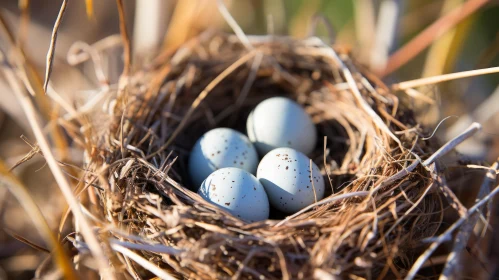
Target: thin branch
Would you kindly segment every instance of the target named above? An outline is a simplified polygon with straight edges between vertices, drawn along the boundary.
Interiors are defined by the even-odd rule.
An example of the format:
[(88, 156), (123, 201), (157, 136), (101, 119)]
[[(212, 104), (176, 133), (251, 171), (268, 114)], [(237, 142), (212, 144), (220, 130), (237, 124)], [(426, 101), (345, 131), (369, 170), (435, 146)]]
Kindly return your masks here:
[(432, 43), (436, 39), (443, 34), (444, 34), (457, 24), (465, 19), (487, 3), (490, 1), (488, 0), (469, 0), (454, 9), (446, 15), (441, 17), (391, 56), (388, 61), (387, 66), (380, 76), (385, 76), (393, 72), (408, 62)]
[(477, 132), (482, 128), (481, 124), (475, 122), (470, 125), (467, 130), (462, 133), (451, 140), (449, 141), (423, 162), (423, 166), (428, 166), (440, 157), (446, 154), (453, 149), (458, 145), (464, 141), (469, 138)]
[(57, 34), (61, 23), (67, 7), (68, 0), (63, 0), (61, 7), (54, 26), (52, 33), (51, 40), (46, 60), (46, 65), (45, 78), (43, 88), (46, 93), (47, 89), (47, 88), (52, 70), (52, 66), (54, 57), (57, 38)]
[[(457, 273), (456, 269), (460, 263), (460, 256), (462, 252), (466, 247), (471, 234), (475, 226), (479, 219), (480, 215), (479, 213), (475, 213), (466, 222), (456, 236), (453, 248), (451, 252), (447, 257), (447, 261), (439, 279), (441, 280), (450, 279), (454, 276), (457, 277), (456, 273)], [(477, 196), (477, 200), (481, 199), (489, 192), (491, 187), (496, 181), (496, 173), (499, 167), (499, 158), (492, 166), (487, 173), (483, 181)], [(481, 209), (478, 211), (482, 211)]]
[(441, 170), (440, 165), (438, 162), (434, 162), (435, 166), (435, 171), (432, 175), (432, 177), (436, 182), (439, 188), (444, 195), (444, 196), (451, 207), (452, 207), (457, 211), (460, 216), (462, 216), (466, 215), (467, 209), (461, 202), (457, 197), (455, 193), (451, 190), (447, 183), (447, 181), (443, 175), (441, 175)]
[(419, 270), (439, 246), (439, 245), (448, 240), (452, 239), (452, 232), (460, 226), (469, 219), (469, 217), (475, 213), (479, 209), (484, 205), (489, 202), (489, 200), (499, 193), (499, 186), (496, 186), (493, 191), (486, 196), (480, 200), (472, 207), (466, 212), (466, 215), (462, 216), (443, 233), (433, 240), (433, 243), (421, 254), (412, 267), (408, 273), (405, 279), (410, 280), (415, 278), (417, 273)]

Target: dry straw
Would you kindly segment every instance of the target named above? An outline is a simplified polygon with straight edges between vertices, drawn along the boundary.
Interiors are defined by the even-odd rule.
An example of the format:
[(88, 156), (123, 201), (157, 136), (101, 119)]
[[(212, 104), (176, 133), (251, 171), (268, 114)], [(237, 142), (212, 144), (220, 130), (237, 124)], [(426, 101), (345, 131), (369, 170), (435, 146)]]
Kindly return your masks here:
[[(83, 180), (77, 185), (74, 196), (43, 134), (33, 104), (21, 82), (29, 89), (29, 81), (14, 77), (13, 67), (3, 67), (36, 132), (40, 148), (69, 202), (76, 219), (75, 234), (66, 237), (78, 250), (76, 270), (83, 271), (88, 264), (107, 278), (126, 274), (136, 278), (154, 275), (160, 278), (225, 279), (365, 278), (414, 278), (436, 248), (464, 224), (457, 238), (467, 240), (478, 218), (477, 213), (499, 190), (491, 187), (495, 179), (497, 164), (489, 171), (476, 205), (468, 209), (461, 204), (448, 185), (438, 159), (482, 128), (476, 123), (441, 148), (431, 139), (423, 138), (428, 133), (417, 122), (407, 104), (419, 95), (412, 87), (428, 81), (405, 82), (389, 88), (357, 63), (347, 51), (330, 47), (314, 36), (301, 41), (282, 36), (246, 36), (242, 31), (232, 35), (211, 31), (207, 31), (176, 49), (166, 50), (150, 65), (132, 74), (130, 70), (130, 44), (127, 36), (122, 37), (125, 44), (125, 72), (118, 87), (108, 84), (99, 63), (94, 64), (103, 87), (81, 107), (74, 109), (49, 89), (50, 59), (45, 83), (50, 97), (63, 108), (69, 108), (58, 121), (84, 153)], [(270, 220), (249, 224), (206, 202), (193, 192), (186, 166), (189, 151), (198, 137), (211, 128), (225, 126), (243, 130), (247, 115), (258, 102), (276, 95), (289, 97), (301, 104), (312, 117), (323, 140), (312, 154), (312, 159), (321, 169), (329, 185), (329, 196), (289, 217), (275, 212)], [(444, 208), (447, 203), (456, 209), (461, 217), (440, 235)], [(86, 45), (70, 59), (76, 63), (89, 59), (100, 62), (94, 47)], [(444, 278), (455, 273), (456, 255), (464, 246), (457, 241), (444, 269)], [(406, 90), (408, 94), (399, 99), (393, 90)], [(422, 241), (432, 242), (426, 252), (421, 249)], [(430, 80), (434, 82), (459, 77), (455, 75)], [(91, 255), (97, 263), (87, 262)], [(89, 199), (75, 200), (86, 194)], [(126, 27), (122, 24), (122, 32), (126, 36)]]

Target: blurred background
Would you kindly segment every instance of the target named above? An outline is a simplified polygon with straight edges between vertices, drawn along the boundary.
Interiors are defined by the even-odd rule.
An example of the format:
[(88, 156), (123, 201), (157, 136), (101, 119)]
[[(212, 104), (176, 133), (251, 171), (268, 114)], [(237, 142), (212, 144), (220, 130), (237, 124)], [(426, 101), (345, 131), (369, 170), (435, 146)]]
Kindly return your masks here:
[[(249, 0), (245, 1), (225, 1), (227, 8), (246, 34), (265, 34), (288, 35), (299, 38), (315, 35), (344, 48), (350, 49), (358, 61), (382, 76), (387, 84), (420, 78), (499, 65), (499, 1), (450, 0)], [(118, 81), (122, 64), (121, 41), (119, 35), (119, 19), (115, 1), (74, 0), (69, 3), (59, 31), (50, 86), (62, 95), (68, 103), (77, 104), (92, 90), (100, 86), (91, 61), (80, 62), (68, 53), (74, 53), (74, 42), (81, 42), (79, 46), (93, 45), (102, 56), (102, 66), (112, 85)], [(483, 131), (459, 147), (459, 151), (470, 159), (490, 165), (499, 155), (499, 74), (493, 74), (457, 80), (419, 88), (419, 92), (427, 97), (411, 103), (421, 123), (433, 128), (445, 117), (452, 116), (441, 125), (436, 135), (444, 141), (463, 131), (472, 121), (478, 121), (484, 125)], [(133, 46), (133, 68), (139, 69), (146, 64), (163, 48), (175, 48), (190, 38), (209, 28), (231, 31), (220, 14), (215, 0), (191, 0), (187, 1), (159, 0), (136, 1), (124, 0), (126, 19)], [(20, 205), (5, 188), (0, 187), (0, 279), (33, 278), (36, 269), (46, 256), (12, 237), (13, 232), (43, 246), (43, 241)], [(35, 1), (1, 0), (0, 13), (16, 36), (16, 44), (23, 47), (28, 58), (42, 78), (53, 26), (62, 1)], [(33, 144), (34, 139), (24, 114), (5, 79), (0, 75), (0, 163), (10, 168), (32, 149), (21, 137), (22, 134)], [(29, 190), (55, 232), (66, 206), (42, 157), (36, 154), (33, 159), (15, 168), (14, 173)], [(443, 33), (430, 45), (391, 73), (385, 71), (390, 57), (432, 24), (468, 2), (481, 3), (479, 8)], [(47, 133), (57, 125), (54, 120), (59, 109), (42, 98), (36, 102), (44, 109)], [(55, 154), (62, 160), (67, 159), (76, 164), (81, 163), (82, 155), (77, 151), (62, 152), (55, 150)], [(10, 54), (13, 48), (2, 29), (0, 35), (0, 47), (3, 53)], [(329, 24), (321, 21), (322, 16)]]

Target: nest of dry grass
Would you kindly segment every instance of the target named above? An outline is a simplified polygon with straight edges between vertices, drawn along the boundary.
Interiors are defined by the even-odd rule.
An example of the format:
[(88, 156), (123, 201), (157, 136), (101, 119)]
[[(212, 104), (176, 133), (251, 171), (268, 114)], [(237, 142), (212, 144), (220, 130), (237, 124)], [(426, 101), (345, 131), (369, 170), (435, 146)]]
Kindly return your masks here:
[[(139, 250), (141, 256), (174, 276), (196, 279), (219, 279), (234, 278), (257, 279), (307, 279), (329, 275), (347, 278), (404, 277), (420, 252), (420, 241), (436, 234), (441, 222), (443, 204), (439, 195), (432, 187), (436, 173), (431, 164), (435, 149), (420, 137), (423, 131), (416, 121), (411, 110), (379, 80), (357, 64), (348, 51), (329, 47), (316, 38), (297, 40), (286, 37), (250, 36), (251, 49), (246, 48), (235, 36), (208, 31), (176, 50), (162, 53), (154, 64), (131, 77), (123, 88), (109, 90), (106, 100), (85, 117), (84, 134), (73, 136), (86, 150), (86, 181), (95, 195), (89, 208), (101, 223), (101, 233), (114, 237), (111, 247), (116, 250), (125, 247)], [(207, 203), (194, 192), (187, 171), (187, 159), (191, 147), (204, 132), (215, 127), (231, 127), (243, 131), (246, 118), (252, 108), (263, 99), (276, 95), (289, 97), (300, 103), (313, 118), (321, 138), (311, 157), (325, 176), (329, 192), (323, 200), (289, 217), (274, 212), (270, 220), (248, 224)], [(148, 275), (151, 268), (118, 254), (114, 266), (132, 275)]]

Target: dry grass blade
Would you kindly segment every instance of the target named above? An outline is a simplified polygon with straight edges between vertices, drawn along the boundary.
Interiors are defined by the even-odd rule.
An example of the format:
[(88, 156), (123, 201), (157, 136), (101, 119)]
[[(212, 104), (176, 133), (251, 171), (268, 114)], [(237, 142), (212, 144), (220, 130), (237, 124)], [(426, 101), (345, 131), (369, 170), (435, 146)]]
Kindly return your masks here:
[(19, 29), (17, 33), (17, 44), (19, 48), (22, 48), (26, 40), (28, 33), (28, 28), (30, 23), (30, 19), (29, 0), (19, 0), (18, 5), (19, 8), (21, 12), (20, 20)]
[(50, 253), (50, 250), (27, 239), (21, 236), (7, 228), (3, 228), (3, 229), (8, 235), (25, 244), (33, 248), (33, 249), (47, 253)]
[[(23, 81), (30, 94), (34, 96), (38, 107), (39, 108), (44, 119), (49, 120), (53, 116), (48, 99), (44, 93), (43, 86), (43, 82), (35, 67), (26, 55), (21, 45), (16, 45), (14, 34), (7, 24), (0, 10), (0, 27), (4, 32), (8, 41), (15, 52), (14, 59), (14, 63), (17, 68), (19, 76)], [(51, 126), (51, 135), (57, 147), (64, 156), (66, 154), (68, 149), (66, 140), (62, 134), (59, 126)]]
[(55, 23), (54, 26), (52, 33), (51, 40), (46, 60), (46, 65), (45, 78), (43, 86), (44, 91), (46, 92), (50, 77), (55, 51), (57, 39), (57, 34), (61, 23), (68, 4), (68, 0), (63, 0), (62, 4)]
[(386, 67), (380, 76), (385, 76), (393, 72), (413, 58), (427, 47), (437, 38), (449, 30), (457, 24), (475, 12), (490, 1), (488, 0), (469, 0), (454, 9), (446, 15), (441, 17), (431, 25), (421, 32), (414, 38), (393, 54), (389, 59)]
[(249, 41), (246, 35), (242, 29), (237, 23), (228, 10), (223, 0), (217, 0), (218, 9), (226, 21), (232, 29), (239, 39), (248, 50), (253, 50), (253, 47)]
[(284, 225), (286, 222), (306, 212), (315, 207), (325, 204), (329, 203), (333, 203), (345, 199), (353, 197), (364, 197), (369, 196), (370, 193), (366, 191), (363, 191), (359, 192), (351, 192), (343, 194), (335, 195), (317, 202), (306, 207), (302, 209), (294, 214), (287, 217), (275, 225), (276, 227)]
[(50, 247), (55, 261), (63, 272), (66, 279), (78, 279), (74, 271), (69, 258), (61, 245), (52, 232), (40, 210), (24, 186), (7, 168), (1, 160), (0, 163), (0, 186), (5, 187), (13, 194), (28, 214), (36, 228)]
[(393, 90), (406, 90), (417, 87), (439, 83), (452, 80), (459, 79), (476, 76), (488, 74), (499, 73), (499, 67), (492, 67), (490, 68), (480, 69), (460, 72), (447, 74), (408, 81), (407, 81), (396, 84), (392, 86)]
[[(460, 261), (460, 255), (466, 248), (470, 237), (483, 209), (483, 207), (480, 207), (477, 212), (469, 218), (461, 228), (461, 229), (457, 234), (455, 238), (454, 245), (450, 253), (447, 258), (445, 266), (443, 270), (439, 279), (442, 280), (457, 278), (460, 276), (457, 274), (459, 270), (458, 266), (463, 265)], [(476, 200), (482, 199), (490, 190), (493, 185), (496, 181), (496, 173), (499, 167), (499, 158), (491, 167), (487, 172), (481, 186)]]
[(4, 73), (15, 95), (22, 107), (31, 126), (40, 148), (57, 183), (72, 211), (81, 226), (81, 232), (88, 244), (93, 255), (96, 259), (102, 276), (111, 279), (115, 279), (108, 264), (109, 263), (99, 242), (90, 225), (83, 214), (78, 202), (73, 193), (69, 184), (52, 152), (48, 141), (42, 131), (42, 125), (34, 105), (30, 97), (22, 86), (20, 82), (10, 68), (4, 67)]
[(124, 48), (124, 69), (122, 75), (125, 77), (129, 76), (131, 68), (131, 44), (126, 24), (125, 12), (124, 7), (123, 0), (116, 0), (117, 2), (118, 11), (119, 15), (119, 20), (120, 32), (123, 40)]
[(393, 133), (383, 121), (380, 117), (363, 98), (355, 81), (350, 70), (348, 69), (335, 51), (331, 48), (326, 45), (317, 38), (313, 38), (321, 45), (325, 47), (325, 54), (332, 59), (334, 63), (338, 66), (343, 74), (348, 85), (355, 98), (361, 107), (372, 117), (372, 121), (391, 138), (398, 144), (401, 145), (401, 143), (397, 136), (396, 137)]
[(173, 280), (177, 280), (176, 279), (165, 271), (160, 268), (132, 251), (118, 244), (111, 244), (111, 247), (118, 252), (119, 252), (125, 256), (133, 260), (143, 267), (145, 269), (146, 269), (161, 279)]

